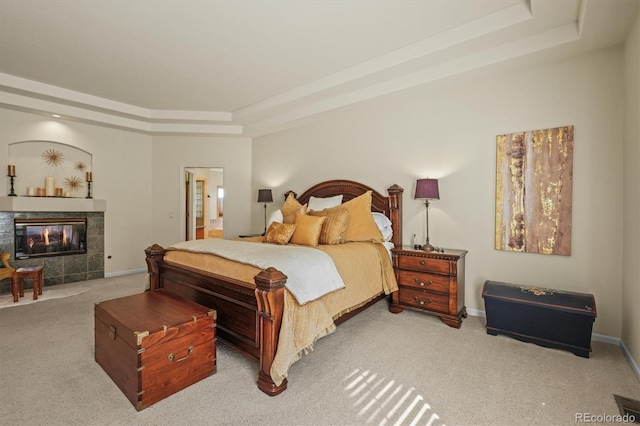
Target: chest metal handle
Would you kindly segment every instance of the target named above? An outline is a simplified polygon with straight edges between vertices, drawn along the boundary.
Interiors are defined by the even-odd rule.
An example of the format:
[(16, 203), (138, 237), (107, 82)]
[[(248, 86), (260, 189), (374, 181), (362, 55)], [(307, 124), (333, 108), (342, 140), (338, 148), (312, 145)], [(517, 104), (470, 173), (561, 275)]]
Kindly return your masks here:
[(168, 359), (173, 362), (180, 362), (186, 360), (190, 355), (193, 351), (193, 346), (189, 346), (186, 356), (176, 359), (174, 354), (172, 352), (169, 356), (168, 354)]
[(425, 265), (425, 261), (423, 260), (422, 260), (418, 263), (420, 263), (420, 265), (424, 266)]

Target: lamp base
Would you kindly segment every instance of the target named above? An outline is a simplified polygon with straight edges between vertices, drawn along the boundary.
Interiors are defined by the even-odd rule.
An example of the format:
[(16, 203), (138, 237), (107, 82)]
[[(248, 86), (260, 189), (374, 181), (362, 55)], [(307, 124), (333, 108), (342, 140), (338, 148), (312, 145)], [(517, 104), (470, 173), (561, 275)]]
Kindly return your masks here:
[(431, 252), (432, 251), (437, 251), (436, 247), (435, 247), (428, 242), (424, 245), (420, 247), (422, 248), (419, 248), (423, 251)]

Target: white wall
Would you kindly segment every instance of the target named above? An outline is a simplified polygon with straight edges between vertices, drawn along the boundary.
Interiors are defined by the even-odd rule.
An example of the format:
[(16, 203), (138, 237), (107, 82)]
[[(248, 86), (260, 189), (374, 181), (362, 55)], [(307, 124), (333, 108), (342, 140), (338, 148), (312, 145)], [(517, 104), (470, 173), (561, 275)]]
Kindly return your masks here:
[[(152, 136), (71, 121), (53, 119), (44, 116), (0, 108), (0, 163), (7, 165), (9, 143), (29, 140), (46, 140), (75, 146), (93, 154), (93, 175), (92, 194), (94, 198), (108, 200), (105, 215), (105, 258), (105, 273), (109, 275), (146, 268), (143, 249), (154, 243), (168, 245), (184, 239), (184, 216), (183, 171), (185, 167), (219, 167), (224, 169), (225, 201), (225, 237), (232, 237), (249, 232), (251, 211), (255, 204), (251, 194), (251, 141), (247, 138), (231, 138)], [(0, 184), (8, 193), (9, 183), (6, 173), (0, 173)], [(20, 174), (29, 172), (19, 170), (15, 181), (19, 182)]]
[(640, 363), (640, 296), (640, 247), (637, 242), (640, 232), (640, 161), (640, 12), (625, 45), (625, 74), (624, 173), (624, 282), (622, 295), (623, 305), (623, 317), (622, 340), (636, 363)]
[[(151, 224), (149, 220), (149, 207), (151, 203), (151, 138), (144, 135), (81, 123), (50, 118), (43, 116), (0, 108), (0, 165), (7, 163), (8, 147), (11, 143), (30, 140), (41, 140), (57, 142), (74, 146), (93, 154), (93, 175), (92, 194), (94, 199), (107, 199), (107, 210), (105, 214), (105, 274), (116, 273), (145, 268), (144, 251), (151, 239)], [(8, 188), (8, 180), (3, 172), (0, 177), (1, 187)], [(20, 182), (21, 174), (30, 173), (26, 170), (19, 170), (16, 182)]]
[[(433, 202), (429, 217), (431, 242), (438, 246), (468, 250), (466, 304), (469, 309), (484, 311), (481, 290), (484, 280), (491, 279), (595, 294), (598, 314), (594, 329), (596, 333), (617, 337), (621, 336), (622, 248), (622, 126), (623, 98), (621, 49), (612, 48), (550, 64), (522, 67), (505, 64), (379, 98), (327, 113), (300, 127), (258, 138), (253, 143), (253, 189), (264, 186), (274, 187), (274, 200), (289, 188), (299, 192), (322, 180), (343, 178), (362, 181), (382, 192), (394, 182), (404, 187), (404, 242), (409, 244), (411, 233), (425, 238), (423, 203), (413, 199), (416, 178), (440, 178), (440, 200)], [(505, 133), (563, 126), (575, 125), (572, 256), (556, 256), (494, 251), (495, 155), (496, 136)], [(253, 210), (254, 227), (263, 220), (259, 211)], [(267, 211), (280, 207), (273, 203)]]
[(224, 234), (226, 238), (231, 238), (248, 232), (247, 227), (250, 222), (251, 212), (250, 208), (251, 178), (251, 140), (247, 138), (227, 138), (176, 136), (154, 136), (152, 145), (153, 181), (152, 189), (153, 201), (151, 208), (153, 235), (153, 242), (164, 246), (184, 240), (184, 179), (183, 174), (184, 168), (197, 168), (206, 167), (223, 168), (225, 193), (224, 216)]

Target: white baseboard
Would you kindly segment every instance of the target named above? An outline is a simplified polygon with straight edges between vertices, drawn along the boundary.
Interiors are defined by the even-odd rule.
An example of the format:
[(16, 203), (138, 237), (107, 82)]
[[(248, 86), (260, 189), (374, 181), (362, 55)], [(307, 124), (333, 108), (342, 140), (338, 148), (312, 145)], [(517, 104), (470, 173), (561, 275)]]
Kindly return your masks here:
[(615, 338), (610, 336), (593, 333), (592, 336), (592, 340), (600, 342), (605, 343), (611, 344), (617, 346), (621, 346), (621, 341), (619, 338)]
[(639, 380), (640, 380), (640, 368), (629, 352), (623, 341), (621, 341), (620, 344), (622, 350), (625, 357), (629, 363), (632, 369), (636, 375)]
[[(640, 368), (629, 352), (624, 343), (621, 339), (609, 336), (598, 334), (592, 334), (592, 340), (609, 344), (620, 347), (625, 357), (636, 376), (640, 379)], [(485, 311), (478, 310), (474, 309), (468, 309), (467, 313), (472, 316), (486, 318), (486, 314)]]
[(120, 276), (134, 274), (138, 273), (147, 272), (147, 268), (140, 268), (142, 269), (137, 269), (124, 271), (120, 271), (108, 273), (105, 273), (105, 278), (115, 277)]
[(469, 315), (476, 317), (479, 317), (486, 318), (486, 314), (485, 311), (478, 310), (474, 309), (467, 309), (468, 316)]

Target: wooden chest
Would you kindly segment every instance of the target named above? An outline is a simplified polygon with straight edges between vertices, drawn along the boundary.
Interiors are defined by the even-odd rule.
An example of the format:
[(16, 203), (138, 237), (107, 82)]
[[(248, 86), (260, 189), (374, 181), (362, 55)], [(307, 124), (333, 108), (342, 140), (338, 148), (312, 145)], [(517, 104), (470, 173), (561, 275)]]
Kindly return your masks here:
[(535, 343), (541, 346), (568, 350), (579, 356), (588, 358), (591, 351), (591, 342), (592, 328), (596, 315), (596, 307), (593, 295), (536, 287), (525, 286), (489, 281), (485, 281), (482, 295), (484, 299), (487, 324), (487, 333), (494, 335), (503, 334), (522, 341)]
[(216, 372), (216, 337), (215, 333), (216, 319), (215, 311), (167, 292), (158, 290), (102, 302), (95, 305), (95, 359), (135, 407), (139, 411)]

